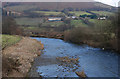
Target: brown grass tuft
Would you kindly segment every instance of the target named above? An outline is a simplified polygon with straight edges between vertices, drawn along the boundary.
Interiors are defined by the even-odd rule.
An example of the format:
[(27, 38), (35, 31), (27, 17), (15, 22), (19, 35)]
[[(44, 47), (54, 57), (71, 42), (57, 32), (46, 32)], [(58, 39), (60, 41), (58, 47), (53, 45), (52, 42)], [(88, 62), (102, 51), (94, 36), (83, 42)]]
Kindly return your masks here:
[(87, 77), (84, 71), (83, 70), (80, 72), (74, 72), (80, 77)]

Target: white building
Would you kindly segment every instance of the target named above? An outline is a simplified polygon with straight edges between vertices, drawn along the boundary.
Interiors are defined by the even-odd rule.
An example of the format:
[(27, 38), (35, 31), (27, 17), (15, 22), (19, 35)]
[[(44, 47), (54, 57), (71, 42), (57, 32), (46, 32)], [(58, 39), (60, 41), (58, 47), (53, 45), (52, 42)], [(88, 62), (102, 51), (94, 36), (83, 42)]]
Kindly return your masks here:
[(72, 16), (72, 19), (78, 18), (76, 16)]
[(100, 17), (97, 19), (102, 20), (106, 20), (106, 17)]
[(61, 21), (63, 19), (60, 17), (50, 17), (49, 16), (48, 21)]

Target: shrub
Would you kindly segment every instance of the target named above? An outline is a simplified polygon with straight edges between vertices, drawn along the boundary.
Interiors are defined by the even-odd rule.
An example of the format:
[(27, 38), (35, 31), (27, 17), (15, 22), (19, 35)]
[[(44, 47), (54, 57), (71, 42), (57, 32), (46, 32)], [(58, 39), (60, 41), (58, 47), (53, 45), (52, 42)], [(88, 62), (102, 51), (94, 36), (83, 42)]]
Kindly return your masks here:
[(2, 25), (2, 33), (5, 34), (15, 34), (19, 35), (22, 34), (22, 29), (17, 25), (15, 21), (12, 17), (4, 16), (3, 15), (3, 19), (2, 22), (3, 20)]
[(78, 27), (80, 28), (75, 28), (72, 30), (66, 31), (64, 34), (64, 40), (67, 41), (79, 44), (82, 43), (84, 43), (84, 41), (89, 40), (91, 39), (92, 35), (92, 30), (90, 28), (86, 27)]

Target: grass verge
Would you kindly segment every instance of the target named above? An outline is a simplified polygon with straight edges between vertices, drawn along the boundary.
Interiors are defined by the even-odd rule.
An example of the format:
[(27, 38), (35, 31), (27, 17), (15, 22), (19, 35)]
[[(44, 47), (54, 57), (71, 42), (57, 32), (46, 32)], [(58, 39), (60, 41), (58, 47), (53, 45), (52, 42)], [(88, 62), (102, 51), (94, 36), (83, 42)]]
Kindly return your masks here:
[(20, 36), (12, 35), (2, 35), (2, 49), (3, 49), (8, 46), (12, 45), (20, 41), (21, 39), (21, 37)]

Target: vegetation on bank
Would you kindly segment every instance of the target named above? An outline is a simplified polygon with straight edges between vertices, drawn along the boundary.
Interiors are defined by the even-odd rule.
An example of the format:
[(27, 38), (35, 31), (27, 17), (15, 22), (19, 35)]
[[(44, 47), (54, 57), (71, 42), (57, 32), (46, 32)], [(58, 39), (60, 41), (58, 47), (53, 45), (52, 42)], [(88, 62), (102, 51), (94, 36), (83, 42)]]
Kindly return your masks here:
[(118, 38), (117, 34), (118, 36), (117, 29), (118, 29), (117, 22), (118, 24), (116, 17), (118, 15), (114, 16), (113, 15), (112, 19), (104, 20), (90, 19), (89, 21), (93, 23), (93, 26), (85, 27), (78, 27), (71, 30), (67, 31), (64, 32), (64, 40), (70, 42), (72, 42), (78, 44), (87, 44), (94, 47), (98, 47), (107, 49), (111, 49), (116, 50), (118, 51), (117, 42)]
[(2, 35), (2, 49), (4, 49), (4, 48), (12, 45), (20, 41), (21, 39), (21, 37), (20, 36), (12, 35)]

